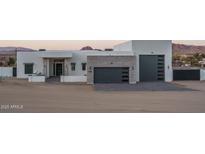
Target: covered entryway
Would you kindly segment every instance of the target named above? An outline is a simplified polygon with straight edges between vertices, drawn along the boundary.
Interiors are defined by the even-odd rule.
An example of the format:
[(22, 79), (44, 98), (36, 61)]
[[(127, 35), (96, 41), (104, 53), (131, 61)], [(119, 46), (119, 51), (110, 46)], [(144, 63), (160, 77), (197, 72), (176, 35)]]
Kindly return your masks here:
[(200, 69), (175, 69), (177, 70), (173, 70), (173, 80), (200, 80)]
[(48, 74), (47, 75), (46, 82), (53, 83), (60, 82), (60, 76), (64, 75), (65, 69), (65, 59), (55, 59), (53, 58), (51, 59), (52, 58), (48, 59), (47, 70)]
[(46, 76), (46, 78), (52, 77), (56, 77), (56, 76), (58, 77), (64, 75), (68, 75), (68, 60), (69, 62), (68, 58), (44, 58), (43, 60), (44, 66), (43, 71)]
[(39, 52), (39, 57), (41, 57), (43, 61), (43, 69), (41, 73), (45, 75), (46, 78), (54, 77), (63, 75), (68, 76), (69, 68), (69, 61), (70, 61), (72, 57), (72, 53), (71, 52), (59, 51), (42, 51), (44, 52)]
[(129, 83), (129, 68), (127, 67), (95, 67), (94, 70), (94, 83)]
[(51, 63), (53, 66), (53, 76), (60, 76), (64, 74), (65, 67), (63, 66), (65, 65), (64, 62), (66, 60), (62, 59), (53, 59), (53, 61), (51, 61)]
[(163, 81), (165, 80), (164, 65), (164, 55), (140, 55), (139, 58), (139, 70), (140, 76), (139, 74), (140, 80), (141, 81)]

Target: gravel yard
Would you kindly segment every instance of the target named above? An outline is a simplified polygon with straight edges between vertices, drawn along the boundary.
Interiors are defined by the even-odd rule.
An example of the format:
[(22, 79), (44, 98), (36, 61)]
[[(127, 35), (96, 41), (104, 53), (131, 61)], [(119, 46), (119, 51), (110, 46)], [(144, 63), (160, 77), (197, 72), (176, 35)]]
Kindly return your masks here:
[(88, 113), (100, 113), (105, 112), (124, 113), (159, 112), (157, 113), (166, 112), (205, 112), (205, 82), (195, 81), (183, 81), (171, 83), (174, 85), (168, 85), (169, 90), (166, 90), (166, 86), (157, 83), (160, 88), (159, 90), (152, 88), (157, 86), (156, 83), (151, 83), (152, 89), (146, 89), (148, 83), (144, 86), (140, 85), (142, 89), (135, 89), (136, 87), (127, 90), (128, 85), (120, 85), (122, 89), (118, 90), (114, 86), (115, 90), (102, 84), (99, 90), (99, 85), (98, 87), (90, 85), (74, 85), (57, 83), (59, 84), (45, 83), (28, 83), (27, 80), (21, 80), (12, 79), (0, 81), (0, 112), (32, 112), (30, 113), (47, 112), (56, 113), (62, 112), (71, 113), (75, 112)]

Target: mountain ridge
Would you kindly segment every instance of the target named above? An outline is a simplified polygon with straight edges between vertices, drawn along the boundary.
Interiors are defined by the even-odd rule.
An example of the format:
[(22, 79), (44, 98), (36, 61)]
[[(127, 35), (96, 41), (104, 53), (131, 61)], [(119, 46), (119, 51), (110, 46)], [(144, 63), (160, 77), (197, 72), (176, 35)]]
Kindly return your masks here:
[(33, 49), (24, 47), (18, 47), (9, 46), (5, 47), (0, 47), (0, 54), (15, 54), (16, 52), (23, 51), (23, 52), (26, 51), (35, 51)]
[[(190, 54), (201, 53), (205, 54), (205, 46), (194, 45), (190, 45), (182, 44), (172, 43), (172, 50), (174, 54)], [(0, 54), (17, 54), (15, 53), (20, 51), (22, 52), (26, 51), (24, 52), (28, 52), (37, 51), (30, 48), (22, 47), (18, 47), (8, 46), (6, 47), (0, 47)]]
[(205, 54), (205, 46), (193, 45), (179, 44), (173, 43), (172, 45), (172, 49), (173, 53), (180, 54), (192, 54), (199, 53), (203, 54), (201, 53)]

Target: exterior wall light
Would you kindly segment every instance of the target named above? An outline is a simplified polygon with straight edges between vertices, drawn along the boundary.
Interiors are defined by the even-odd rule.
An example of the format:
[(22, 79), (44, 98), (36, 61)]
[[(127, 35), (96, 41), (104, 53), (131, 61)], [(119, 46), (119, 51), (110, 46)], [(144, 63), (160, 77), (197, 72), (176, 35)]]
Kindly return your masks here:
[(89, 72), (92, 72), (92, 66), (89, 67)]

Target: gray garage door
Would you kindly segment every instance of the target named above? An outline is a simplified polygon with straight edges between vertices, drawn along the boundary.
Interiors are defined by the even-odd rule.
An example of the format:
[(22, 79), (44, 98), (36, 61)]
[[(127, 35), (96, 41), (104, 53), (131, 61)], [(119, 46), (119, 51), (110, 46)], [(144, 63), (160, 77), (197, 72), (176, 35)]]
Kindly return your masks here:
[(129, 68), (127, 67), (95, 67), (94, 70), (94, 83), (129, 83)]
[(164, 55), (140, 55), (140, 63), (139, 61), (140, 67), (140, 81), (164, 81)]

